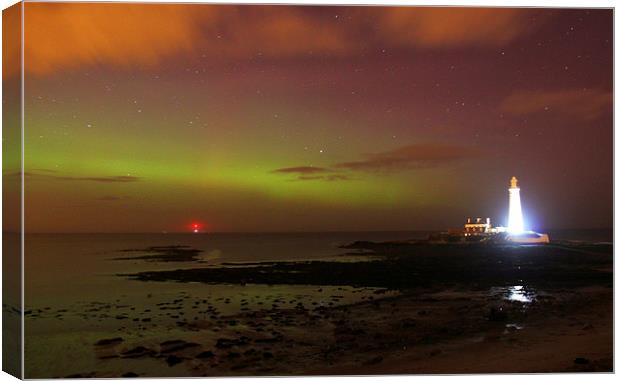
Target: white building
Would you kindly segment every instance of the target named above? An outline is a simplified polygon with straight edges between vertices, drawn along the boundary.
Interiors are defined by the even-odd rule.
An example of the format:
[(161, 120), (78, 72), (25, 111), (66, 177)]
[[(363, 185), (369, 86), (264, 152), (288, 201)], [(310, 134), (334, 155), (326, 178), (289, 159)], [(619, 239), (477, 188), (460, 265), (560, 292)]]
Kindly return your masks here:
[(474, 222), (471, 218), (467, 218), (467, 221), (464, 226), (464, 233), (466, 236), (487, 234), (491, 232), (492, 227), (491, 224), (490, 219), (488, 216), (484, 222), (481, 217), (476, 217)]

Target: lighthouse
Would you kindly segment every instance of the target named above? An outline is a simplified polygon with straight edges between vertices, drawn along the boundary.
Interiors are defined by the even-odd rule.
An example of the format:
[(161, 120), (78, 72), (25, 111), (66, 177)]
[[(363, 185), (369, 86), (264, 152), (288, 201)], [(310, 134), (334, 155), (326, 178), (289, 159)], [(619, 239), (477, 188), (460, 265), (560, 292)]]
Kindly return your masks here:
[(524, 229), (523, 218), (521, 206), (520, 195), (520, 189), (518, 186), (518, 182), (517, 178), (513, 176), (510, 181), (509, 196), (509, 211), (508, 228), (508, 232), (512, 234), (519, 234), (523, 233)]
[(521, 205), (520, 192), (517, 178), (513, 176), (510, 180), (509, 195), (508, 227), (500, 226), (495, 227), (491, 226), (490, 219), (486, 218), (486, 223), (483, 222), (482, 218), (476, 218), (474, 222), (471, 218), (467, 218), (467, 221), (463, 229), (452, 229), (448, 231), (448, 235), (462, 237), (462, 241), (470, 241), (474, 240), (481, 241), (489, 240), (492, 242), (522, 244), (546, 244), (550, 242), (549, 234), (540, 233), (530, 230), (525, 230)]

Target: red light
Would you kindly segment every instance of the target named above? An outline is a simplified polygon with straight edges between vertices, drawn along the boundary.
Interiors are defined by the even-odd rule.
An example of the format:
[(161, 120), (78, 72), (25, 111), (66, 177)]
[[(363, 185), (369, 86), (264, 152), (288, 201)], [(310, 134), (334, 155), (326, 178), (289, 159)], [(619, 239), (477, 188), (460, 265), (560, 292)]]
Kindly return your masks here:
[(194, 233), (197, 233), (203, 230), (203, 224), (199, 222), (193, 222), (188, 225), (188, 226), (190, 230)]

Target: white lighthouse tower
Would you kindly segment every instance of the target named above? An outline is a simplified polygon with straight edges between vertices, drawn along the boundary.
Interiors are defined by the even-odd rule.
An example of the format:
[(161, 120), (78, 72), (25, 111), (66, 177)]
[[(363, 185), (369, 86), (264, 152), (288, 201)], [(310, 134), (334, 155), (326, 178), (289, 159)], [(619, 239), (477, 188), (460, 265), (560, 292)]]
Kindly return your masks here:
[(520, 195), (520, 189), (518, 186), (518, 182), (517, 178), (513, 176), (510, 181), (509, 196), (509, 208), (508, 231), (511, 234), (519, 234), (523, 233), (524, 229), (523, 218), (521, 206)]

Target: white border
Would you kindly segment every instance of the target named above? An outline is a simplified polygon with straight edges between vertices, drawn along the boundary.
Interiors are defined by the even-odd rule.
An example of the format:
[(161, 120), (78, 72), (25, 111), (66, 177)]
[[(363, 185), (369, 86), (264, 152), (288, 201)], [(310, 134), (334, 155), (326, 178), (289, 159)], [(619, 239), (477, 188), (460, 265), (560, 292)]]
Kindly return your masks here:
[[(531, 0), (527, 1), (511, 0), (490, 1), (486, 0), (453, 0), (449, 1), (409, 0), (272, 0), (265, 1), (252, 0), (242, 0), (236, 3), (249, 4), (305, 4), (328, 5), (375, 5), (464, 6), (517, 7), (551, 7), (574, 8), (615, 8), (615, 1), (605, 0), (592, 0), (588, 1), (570, 0)], [(529, 375), (525, 374), (513, 375), (490, 375), (440, 376), (379, 376), (335, 377), (290, 377), (292, 379), (349, 380), (371, 379), (400, 381), (405, 380), (437, 380), (472, 379), (476, 377), (483, 377), (488, 380), (504, 379), (508, 378), (512, 380), (537, 379), (542, 377), (546, 380), (580, 379), (584, 376), (600, 379), (614, 377), (614, 375), (590, 374), (585, 375), (575, 374)], [(620, 139), (614, 129), (614, 218), (620, 208), (615, 202), (618, 192), (616, 171), (617, 158), (615, 154), (615, 148)], [(229, 377), (231, 378), (205, 378), (209, 380), (253, 380), (276, 379), (289, 379), (289, 377)], [(175, 0), (168, 0), (167, 3), (205, 3), (222, 4), (231, 3), (231, 1), (221, 0), (199, 1)], [(617, 66), (615, 55), (618, 39), (618, 34), (614, 27), (614, 90), (616, 86), (616, 78), (615, 73)], [(0, 0), (2, 10), (16, 3), (12, 0)], [(614, 328), (614, 369), (618, 368), (618, 360), (615, 352), (616, 332)], [(24, 79), (22, 70), (22, 96), (21, 115), (23, 124), (24, 111), (23, 107), (24, 95), (23, 83)], [(0, 381), (14, 380), (14, 378), (0, 371)], [(617, 295), (614, 291), (614, 317), (618, 316)], [(163, 1), (145, 1), (127, 0), (124, 2), (141, 3), (154, 3)], [(22, 167), (24, 156), (24, 131), (22, 127)], [(619, 109), (618, 103), (614, 102), (614, 128), (615, 126), (615, 116)], [(614, 261), (614, 281), (618, 268), (618, 261)], [(22, 254), (22, 291), (23, 289), (23, 252)], [(618, 235), (614, 226), (614, 243)], [(22, 182), (22, 201), (24, 196), (23, 181)], [(159, 380), (157, 379), (141, 378), (141, 380)], [(22, 232), (24, 225), (24, 219), (22, 218)], [(0, 291), (2, 275), (0, 271)], [(24, 14), (22, 9), (22, 27)], [(3, 204), (0, 197), (0, 209)], [(0, 102), (0, 113), (3, 107)], [(614, 10), (614, 26), (616, 20)], [(1, 20), (0, 22), (0, 38), (1, 36)], [(22, 202), (22, 216), (24, 206)], [(2, 180), (0, 175), (0, 186)], [(22, 238), (22, 249), (24, 243)]]

